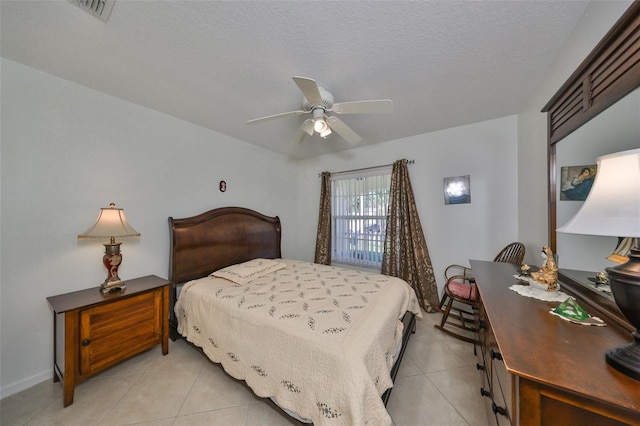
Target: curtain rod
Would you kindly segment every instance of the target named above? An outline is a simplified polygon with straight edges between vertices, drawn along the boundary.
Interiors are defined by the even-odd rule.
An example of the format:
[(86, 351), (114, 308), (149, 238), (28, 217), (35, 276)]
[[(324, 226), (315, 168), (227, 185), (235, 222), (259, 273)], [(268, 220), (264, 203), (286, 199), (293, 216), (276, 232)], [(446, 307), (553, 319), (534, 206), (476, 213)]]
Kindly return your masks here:
[[(374, 166), (362, 168), (337, 172), (330, 172), (331, 176), (339, 175), (342, 174), (358, 172), (362, 172), (376, 169), (381, 168), (389, 167), (393, 166), (393, 163), (389, 164), (381, 165), (377, 166)], [(416, 160), (412, 159), (410, 160), (403, 160), (408, 164), (414, 164)], [(320, 178), (321, 174), (321, 173), (317, 174)]]

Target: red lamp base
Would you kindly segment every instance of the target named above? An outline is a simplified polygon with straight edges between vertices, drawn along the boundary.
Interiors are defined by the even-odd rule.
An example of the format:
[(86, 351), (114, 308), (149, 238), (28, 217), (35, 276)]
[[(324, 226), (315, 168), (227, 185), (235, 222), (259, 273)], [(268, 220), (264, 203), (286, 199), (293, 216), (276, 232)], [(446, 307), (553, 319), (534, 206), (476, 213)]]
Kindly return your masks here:
[(125, 283), (118, 277), (118, 269), (122, 261), (122, 256), (120, 252), (120, 247), (121, 243), (111, 243), (109, 244), (104, 244), (105, 248), (105, 253), (103, 257), (103, 263), (108, 272), (107, 278), (105, 280), (101, 285), (101, 292), (104, 294), (118, 290), (122, 291), (126, 289)]

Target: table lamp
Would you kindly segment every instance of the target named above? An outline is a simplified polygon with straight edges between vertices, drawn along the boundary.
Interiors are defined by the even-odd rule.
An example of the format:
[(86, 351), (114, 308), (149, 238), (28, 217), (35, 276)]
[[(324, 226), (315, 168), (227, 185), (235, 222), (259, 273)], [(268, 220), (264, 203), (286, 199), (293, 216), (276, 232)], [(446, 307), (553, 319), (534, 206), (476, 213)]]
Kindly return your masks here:
[(82, 234), (78, 235), (78, 239), (102, 239), (109, 238), (110, 242), (104, 244), (105, 248), (105, 253), (103, 257), (103, 264), (107, 268), (108, 274), (106, 280), (101, 285), (101, 292), (105, 294), (115, 290), (123, 290), (126, 288), (125, 283), (118, 277), (118, 269), (122, 262), (122, 255), (120, 252), (120, 243), (115, 242), (115, 237), (139, 237), (141, 234), (134, 230), (127, 222), (123, 209), (116, 208), (114, 203), (111, 203), (109, 208), (101, 208), (96, 222)]
[(640, 246), (638, 242), (640, 238), (640, 148), (598, 157), (597, 162), (597, 172), (594, 184), (585, 202), (573, 218), (557, 231), (566, 233), (635, 238), (627, 262), (605, 269), (609, 276), (612, 293), (616, 304), (624, 316), (636, 330), (632, 333), (633, 343), (605, 351), (605, 358), (608, 364), (617, 370), (635, 379), (640, 381)]

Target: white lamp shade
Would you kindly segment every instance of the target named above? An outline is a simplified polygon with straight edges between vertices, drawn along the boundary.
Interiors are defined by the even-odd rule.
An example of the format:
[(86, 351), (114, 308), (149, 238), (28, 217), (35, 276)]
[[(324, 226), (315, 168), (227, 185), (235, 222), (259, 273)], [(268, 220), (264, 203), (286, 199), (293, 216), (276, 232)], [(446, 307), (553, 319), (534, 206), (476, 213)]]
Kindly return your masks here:
[(586, 200), (578, 212), (563, 226), (557, 229), (558, 232), (604, 236), (627, 237), (640, 237), (640, 149), (635, 149), (602, 156), (597, 159), (597, 172), (593, 186)]
[(80, 239), (97, 239), (115, 237), (138, 237), (141, 235), (128, 224), (123, 209), (113, 207), (107, 208), (101, 208), (100, 213), (95, 223), (83, 233), (77, 236)]

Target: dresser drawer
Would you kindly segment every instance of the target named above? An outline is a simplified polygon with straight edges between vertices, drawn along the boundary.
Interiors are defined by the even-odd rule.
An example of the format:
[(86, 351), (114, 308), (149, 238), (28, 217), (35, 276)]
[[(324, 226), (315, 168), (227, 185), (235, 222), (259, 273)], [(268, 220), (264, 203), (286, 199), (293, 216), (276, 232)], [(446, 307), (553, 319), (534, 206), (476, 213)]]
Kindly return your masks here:
[(502, 425), (509, 425), (513, 424), (511, 409), (511, 395), (512, 389), (510, 376), (507, 372), (500, 354), (496, 349), (492, 349), (491, 356), (492, 388), (492, 396), (493, 400), (491, 408), (496, 417), (497, 424)]

